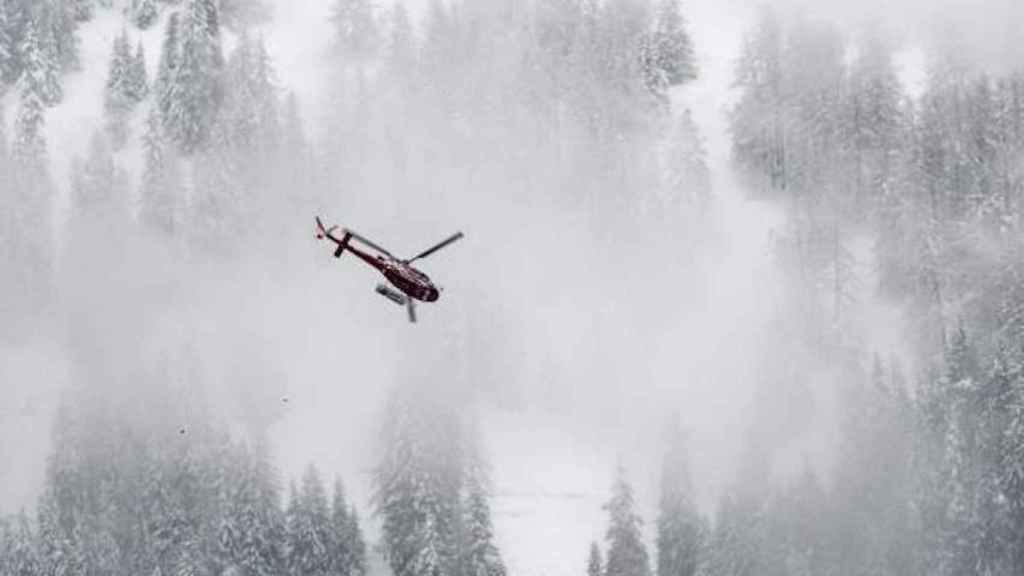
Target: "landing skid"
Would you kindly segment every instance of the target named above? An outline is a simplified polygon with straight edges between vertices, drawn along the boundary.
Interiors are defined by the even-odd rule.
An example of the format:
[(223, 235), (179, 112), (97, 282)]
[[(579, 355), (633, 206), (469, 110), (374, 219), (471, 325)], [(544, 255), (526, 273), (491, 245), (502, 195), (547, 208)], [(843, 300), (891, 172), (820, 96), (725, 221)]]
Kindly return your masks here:
[(405, 306), (407, 310), (409, 321), (416, 324), (417, 318), (415, 304), (414, 300), (382, 284), (378, 284), (375, 291), (380, 294), (397, 305)]
[(410, 323), (416, 323), (417, 321), (416, 310), (414, 300), (410, 298), (406, 298), (406, 307), (408, 312), (408, 316)]

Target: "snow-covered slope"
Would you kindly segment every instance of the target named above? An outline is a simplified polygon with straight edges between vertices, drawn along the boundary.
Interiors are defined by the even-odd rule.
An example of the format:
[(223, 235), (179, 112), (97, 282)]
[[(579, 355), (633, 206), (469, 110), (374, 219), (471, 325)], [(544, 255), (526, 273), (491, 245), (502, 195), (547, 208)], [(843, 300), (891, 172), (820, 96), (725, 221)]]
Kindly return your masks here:
[[(648, 454), (632, 454), (626, 445), (559, 423), (551, 415), (497, 412), (485, 415), (485, 442), (492, 462), (495, 488), (494, 513), (498, 536), (509, 567), (514, 576), (575, 576), (583, 573), (589, 541), (602, 541), (606, 519), (602, 507), (608, 496), (615, 463), (625, 455), (643, 505), (648, 539), (652, 536), (655, 458)], [(371, 390), (360, 395), (358, 406), (330, 402), (340, 384), (305, 366), (323, 367), (339, 347), (335, 341), (297, 342), (288, 381), (309, 383), (291, 398), (289, 412), (273, 430), (277, 463), (288, 478), (299, 478), (307, 464), (314, 461), (327, 475), (339, 474), (347, 481), (354, 501), (365, 512), (369, 502), (369, 477), (366, 471), (372, 463), (376, 419), (383, 397), (372, 389), (389, 379), (388, 366), (349, 370), (348, 363), (391, 357), (390, 343), (364, 343), (346, 351), (351, 357), (329, 372), (338, 381), (355, 372), (365, 380), (357, 385)], [(716, 267), (716, 274), (702, 279), (719, 297), (735, 303), (726, 319), (738, 322), (757, 313), (758, 299), (750, 298), (752, 271), (767, 258), (763, 239), (772, 222), (763, 208), (744, 202), (728, 175), (728, 139), (721, 113), (727, 104), (730, 68), (749, 9), (710, 0), (690, 0), (691, 19), (704, 73), (701, 80), (678, 95), (679, 103), (692, 109), (708, 144), (722, 207), (718, 212), (722, 229), (754, 231), (731, 238), (727, 260)], [(82, 71), (66, 77), (66, 100), (48, 114), (47, 135), (63, 208), (67, 205), (68, 172), (73, 158), (87, 154), (91, 134), (102, 127), (103, 94), (112, 43), (124, 24), (117, 11), (102, 10), (80, 30)], [(277, 0), (273, 21), (261, 29), (277, 71), (281, 88), (296, 92), (312, 134), (318, 135), (318, 121), (331, 107), (324, 56), (329, 44), (328, 0)], [(729, 386), (716, 382), (692, 384), (702, 386), (704, 406), (694, 422), (700, 428), (693, 442), (698, 446), (713, 446), (723, 454), (712, 458), (695, 451), (699, 496), (707, 499), (710, 488), (728, 478), (729, 441), (715, 424), (733, 403)], [(49, 361), (46, 355), (23, 353), (0, 367), (0, 379), (14, 379)], [(711, 357), (715, 351), (735, 344), (736, 335), (729, 332), (730, 321), (712, 323), (720, 328), (703, 333), (700, 351)], [(117, 159), (137, 179), (140, 167), (138, 139), (145, 106), (136, 112), (129, 146)], [(296, 302), (288, 305), (288, 315), (300, 319), (274, 325), (283, 333), (301, 334), (301, 320), (317, 321), (318, 305)], [(132, 40), (143, 38), (151, 78), (158, 62), (163, 22), (143, 33), (132, 29)], [(41, 470), (44, 448), (19, 450), (12, 459), (0, 446), (0, 460), (25, 469)], [(30, 501), (32, 483), (40, 474), (16, 474), (13, 502), (0, 502), (0, 507), (17, 508), (16, 500)], [(675, 333), (667, 335), (667, 349), (655, 351), (656, 361), (678, 368)], [(47, 434), (47, 422), (34, 417), (31, 432), (36, 438)], [(416, 13), (427, 0), (407, 1)], [(10, 117), (16, 104), (8, 95), (6, 108)], [(371, 539), (376, 537), (375, 523), (368, 518)], [(20, 406), (32, 399), (16, 398)]]

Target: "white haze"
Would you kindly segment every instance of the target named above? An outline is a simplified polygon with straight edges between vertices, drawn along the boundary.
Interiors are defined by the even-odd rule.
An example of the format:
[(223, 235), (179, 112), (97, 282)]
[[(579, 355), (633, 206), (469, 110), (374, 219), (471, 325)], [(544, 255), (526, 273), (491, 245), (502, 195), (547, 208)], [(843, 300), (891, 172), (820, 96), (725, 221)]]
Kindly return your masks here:
[[(295, 479), (309, 462), (346, 479), (360, 509), (367, 510), (376, 434), (384, 397), (395, 381), (411, 381), (480, 404), (498, 492), (495, 504), (497, 531), (512, 572), (523, 576), (566, 575), (581, 572), (586, 545), (604, 530), (602, 509), (616, 461), (627, 464), (651, 523), (662, 421), (677, 410), (687, 429), (699, 499), (706, 508), (732, 477), (744, 440), (755, 425), (784, 475), (809, 461), (826, 470), (832, 435), (830, 372), (808, 361), (813, 389), (799, 389), (761, 375), (769, 359), (800, 357), (786, 330), (786, 293), (771, 256), (771, 234), (782, 219), (771, 207), (747, 201), (729, 171), (725, 118), (734, 58), (757, 5), (739, 0), (687, 0), (684, 4), (697, 49), (703, 77), (674, 96), (676, 109), (690, 108), (707, 142), (716, 198), (709, 218), (681, 220), (674, 244), (653, 244), (637, 230), (603, 229), (601, 215), (579, 219), (553, 202), (531, 202), (475, 190), (471, 180), (443, 172), (417, 190), (340, 189), (333, 205), (315, 207), (293, 226), (305, 239), (280, 259), (263, 257), (258, 245), (230, 270), (181, 265), (133, 235), (97, 249), (122, 251), (113, 263), (99, 264), (80, 248), (81, 261), (65, 263), (61, 305), (15, 343), (0, 343), (0, 513), (29, 506), (42, 479), (51, 416), (60, 392), (80, 369), (110, 373), (117, 394), (145, 396), (145, 374), (157, 368), (161, 354), (183, 340), (202, 353), (212, 388), (202, 393), (245, 434), (268, 431), (282, 475)], [(919, 51), (939, 22), (961, 22), (978, 57), (1001, 63), (1021, 45), (1004, 41), (1020, 33), (1023, 8), (1011, 0), (986, 1), (984, 22), (970, 0), (931, 2), (783, 0), (785, 7), (837, 20), (850, 34), (880, 11), (905, 41), (906, 80), (912, 85), (922, 72)], [(311, 238), (313, 212), (357, 229), (402, 254), (409, 254), (459, 228), (467, 239), (433, 258), (424, 267), (448, 289), (439, 305), (422, 308), (422, 322), (414, 327), (373, 292), (374, 274), (350, 260), (335, 261)], [(326, 0), (280, 1), (265, 35), (282, 84), (297, 91), (313, 136), (330, 109), (322, 58), (327, 46)], [(48, 138), (58, 173), (64, 175), (70, 158), (85, 152), (92, 126), (98, 125), (106, 48), (119, 27), (106, 16), (83, 27), (85, 74), (69, 76), (67, 102), (52, 114)], [(865, 349), (900, 354), (899, 312), (862, 293), (857, 318)], [(145, 36), (150, 61), (158, 55), (159, 31)], [(75, 315), (78, 332), (67, 335), (65, 314)], [(455, 389), (434, 383), (460, 381)]]

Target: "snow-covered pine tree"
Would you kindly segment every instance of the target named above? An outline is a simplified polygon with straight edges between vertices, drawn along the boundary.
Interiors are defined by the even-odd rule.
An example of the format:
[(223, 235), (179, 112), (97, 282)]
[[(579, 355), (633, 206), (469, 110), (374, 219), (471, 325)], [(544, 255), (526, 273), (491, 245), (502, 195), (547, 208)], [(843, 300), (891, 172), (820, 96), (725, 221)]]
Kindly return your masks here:
[(169, 90), (170, 102), (167, 112), (171, 132), (182, 153), (191, 154), (208, 142), (212, 127), (219, 110), (223, 91), (222, 76), (224, 62), (221, 45), (218, 10), (215, 0), (188, 0), (180, 26), (180, 51)]
[(365, 576), (367, 569), (366, 546), (362, 534), (357, 511), (353, 505), (350, 509), (345, 499), (344, 490), (341, 480), (336, 480), (333, 487), (331, 506), (331, 558), (332, 574), (343, 576)]
[(363, 535), (358, 512), (352, 504), (347, 517), (347, 523), (346, 538), (350, 554), (348, 568), (348, 576), (365, 576), (368, 572), (368, 560), (366, 543)]
[(349, 516), (348, 505), (345, 498), (344, 488), (340, 479), (336, 479), (333, 486), (330, 510), (331, 516), (331, 554), (332, 573), (344, 576), (348, 576), (351, 572), (352, 552), (348, 538)]
[(310, 465), (302, 477), (301, 491), (297, 495), (297, 502), (292, 502), (287, 523), (288, 545), (288, 565), (291, 576), (327, 576), (332, 574), (331, 550), (332, 538), (332, 530), (330, 512), (324, 487), (316, 468)]
[(132, 13), (133, 20), (136, 26), (142, 30), (146, 30), (152, 26), (159, 17), (159, 13), (157, 4), (157, 0), (133, 0)]
[(643, 59), (645, 84), (650, 92), (667, 106), (668, 89), (682, 85), (697, 78), (697, 69), (692, 41), (685, 27), (685, 22), (681, 13), (678, 0), (662, 0), (656, 12), (654, 29), (644, 41)]
[(134, 92), (133, 79), (133, 71), (134, 61), (126, 27), (122, 28), (121, 32), (115, 40), (113, 44), (104, 98), (107, 128), (113, 147), (119, 150), (125, 145), (128, 135), (127, 118), (137, 102)]
[(13, 576), (38, 576), (42, 575), (35, 538), (29, 518), (23, 513), (16, 517), (11, 534), (11, 541), (9, 545), (10, 552), (6, 559), (6, 574)]
[(731, 490), (721, 496), (717, 512), (713, 536), (707, 560), (709, 573), (715, 576), (748, 575), (759, 574), (758, 548), (762, 517), (738, 491)]
[(52, 106), (60, 102), (63, 96), (63, 91), (59, 74), (59, 67), (53, 43), (52, 29), (47, 28), (34, 14), (26, 20), (23, 38), (19, 50), (21, 62), (20, 82), (32, 84), (32, 89), (46, 106)]
[(850, 86), (848, 132), (852, 141), (854, 169), (854, 204), (858, 213), (884, 201), (886, 195), (896, 193), (895, 187), (901, 149), (906, 146), (906, 115), (903, 109), (905, 96), (893, 62), (893, 49), (890, 41), (878, 28), (870, 28), (858, 44), (858, 59), (853, 63), (849, 80)]
[[(10, 177), (11, 166), (9, 166), (10, 160), (10, 153), (6, 131), (6, 122), (0, 122), (0, 174), (4, 175), (0, 177), (0, 185), (4, 183), (4, 178)], [(3, 103), (0, 101), (0, 118), (6, 118)]]
[(46, 491), (38, 502), (37, 517), (39, 552), (39, 558), (42, 574), (76, 574), (85, 568), (79, 561), (81, 557), (72, 538), (72, 534), (64, 524), (71, 515), (69, 510), (65, 510), (65, 517), (63, 521), (58, 499), (55, 493), (56, 487), (51, 480), (48, 484)]
[(411, 80), (415, 69), (416, 59), (416, 52), (415, 39), (407, 10), (403, 2), (395, 2), (391, 15), (390, 36), (386, 46), (385, 63), (390, 73), (397, 79)]
[[(1024, 350), (1004, 350), (999, 356), (993, 369), (993, 379), (1005, 380), (1008, 390), (1006, 403), (1003, 408), (1006, 412), (1002, 438), (998, 445), (998, 484), (1009, 505), (1009, 521), (1003, 529), (1015, 534), (1021, 534), (1024, 529)], [(1024, 546), (1014, 545), (1009, 552), (1010, 566), (1018, 569), (1024, 565)]]
[(94, 0), (65, 0), (70, 6), (75, 19), (79, 22), (85, 22), (91, 20), (93, 16), (93, 12), (95, 5)]
[(221, 115), (227, 130), (228, 144), (237, 155), (243, 172), (252, 176), (252, 185), (256, 185), (261, 180), (265, 180), (261, 171), (276, 150), (279, 138), (278, 101), (275, 74), (262, 38), (254, 39), (243, 33), (238, 41), (238, 45), (228, 61), (225, 72), (225, 104)]
[(25, 67), (18, 84), (19, 104), (15, 119), (11, 158), (13, 183), (7, 209), (4, 241), (14, 269), (22, 271), (17, 274), (7, 275), (12, 285), (18, 285), (16, 292), (34, 298), (41, 296), (46, 285), (51, 263), (49, 247), (50, 204), (53, 194), (48, 167), (47, 146), (44, 133), (46, 106), (45, 101), (48, 73), (31, 26), (26, 31)]
[(436, 401), (418, 396), (414, 403), (408, 391), (399, 390), (392, 397), (385, 416), (383, 452), (374, 474), (374, 509), (381, 522), (381, 544), (385, 559), (396, 576), (431, 576), (454, 573), (458, 559), (456, 546), (461, 470), (459, 465), (457, 424), (452, 421), (453, 416), (436, 405)]
[(762, 7), (756, 29), (745, 41), (737, 66), (735, 84), (740, 97), (730, 113), (730, 130), (732, 137), (732, 155), (738, 167), (754, 186), (755, 191), (766, 194), (775, 194), (784, 189), (787, 178), (784, 145), (785, 124), (782, 61), (783, 42), (781, 25), (775, 13)]
[(129, 69), (128, 80), (129, 96), (136, 102), (140, 102), (148, 96), (149, 90), (149, 82), (146, 67), (146, 60), (144, 47), (141, 40), (137, 44), (136, 50)]
[(461, 574), (465, 576), (505, 576), (507, 572), (499, 550), (496, 544), (490, 509), (487, 471), (481, 456), (473, 450), (473, 455), (468, 457), (465, 470), (464, 489), (462, 512), (460, 552)]
[(220, 0), (221, 23), (227, 28), (239, 32), (243, 31), (251, 27), (260, 25), (270, 19), (272, 10), (266, 0)]
[(298, 490), (293, 479), (289, 484), (287, 500), (284, 511), (285, 529), (285, 573), (290, 576), (297, 574), (297, 563), (298, 555), (296, 547), (301, 533), (303, 520), (301, 508), (301, 503)]
[(12, 552), (14, 533), (12, 522), (7, 517), (0, 515), (0, 574), (10, 574), (7, 564)]
[(274, 189), (285, 191), (284, 198), (285, 202), (294, 202), (305, 203), (314, 197), (315, 160), (313, 147), (306, 134), (297, 97), (294, 92), (289, 92), (284, 103), (281, 122), (281, 142), (277, 149), (278, 158), (274, 165), (280, 167), (274, 174), (274, 180), (278, 182)]
[(79, 40), (77, 33), (80, 21), (79, 14), (80, 9), (79, 0), (48, 0), (41, 4), (40, 8), (47, 24), (48, 33), (50, 38), (48, 42), (53, 53), (53, 57), (61, 71), (74, 71), (80, 69)]
[(72, 211), (75, 216), (85, 218), (94, 218), (112, 214), (119, 207), (123, 207), (123, 197), (118, 189), (119, 179), (110, 142), (103, 133), (97, 132), (92, 135), (88, 156), (85, 162), (76, 162), (78, 170), (73, 170), (74, 175), (72, 185)]
[(662, 200), (670, 205), (680, 201), (703, 207), (710, 198), (711, 189), (710, 174), (706, 161), (706, 152), (703, 139), (688, 109), (673, 121), (673, 125), (668, 134), (664, 149), (663, 168), (665, 172), (665, 181), (667, 197)]
[(653, 65), (663, 73), (667, 86), (678, 86), (696, 79), (698, 74), (693, 45), (684, 20), (678, 0), (662, 0), (657, 12), (651, 45), (653, 52)]
[(371, 0), (334, 0), (331, 10), (330, 20), (334, 28), (336, 45), (340, 55), (346, 62), (359, 63), (371, 58), (375, 55), (379, 43), (380, 33)]
[(261, 449), (251, 453), (246, 446), (239, 446), (234, 449), (224, 488), (225, 507), (221, 514), (218, 535), (218, 563), (223, 570), (238, 571), (242, 574), (253, 576), (275, 576), (283, 573), (285, 566), (283, 539), (284, 533), (284, 520), (280, 512), (276, 485), (269, 459)]
[(171, 111), (175, 97), (175, 78), (180, 52), (179, 36), (180, 32), (180, 18), (178, 12), (173, 12), (168, 18), (164, 33), (158, 69), (154, 83), (155, 105), (159, 111), (161, 120), (164, 124), (164, 134), (172, 134)]
[(0, 95), (4, 92), (7, 84), (15, 82), (19, 71), (17, 39), (15, 28), (15, 21), (12, 3), (5, 1), (0, 3)]
[(248, 175), (243, 173), (244, 167), (233, 144), (227, 110), (222, 108), (210, 130), (211, 134), (202, 154), (197, 155), (192, 165), (192, 179), (194, 194), (185, 220), (185, 224), (192, 243), (201, 251), (209, 253), (223, 253), (231, 251), (243, 230), (238, 226), (246, 220), (243, 215), (245, 194), (249, 193), (244, 184)]
[(606, 535), (608, 549), (605, 576), (651, 576), (649, 557), (642, 536), (642, 520), (637, 512), (633, 490), (627, 479), (625, 469), (620, 466), (617, 470), (611, 498), (605, 507), (609, 514), (609, 525)]
[(172, 238), (180, 232), (184, 199), (184, 192), (181, 169), (173, 144), (167, 137), (160, 119), (158, 107), (152, 106), (146, 122), (146, 131), (143, 137), (144, 163), (140, 194), (140, 220), (145, 228)]
[(657, 576), (695, 576), (700, 561), (699, 554), (701, 547), (701, 521), (696, 506), (684, 436), (676, 421), (668, 434), (667, 447), (662, 464), (660, 492), (658, 507), (656, 547), (657, 551)]
[(604, 568), (600, 549), (597, 542), (591, 542), (588, 557), (586, 571), (586, 576), (603, 576), (604, 572)]

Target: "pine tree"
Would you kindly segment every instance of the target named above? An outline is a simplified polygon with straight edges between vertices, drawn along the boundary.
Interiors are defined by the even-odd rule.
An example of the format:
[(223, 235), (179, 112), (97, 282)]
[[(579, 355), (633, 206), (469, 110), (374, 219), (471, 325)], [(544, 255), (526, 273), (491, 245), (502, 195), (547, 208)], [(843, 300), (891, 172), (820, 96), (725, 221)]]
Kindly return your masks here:
[(390, 401), (385, 427), (384, 450), (374, 475), (374, 508), (382, 524), (381, 544), (385, 559), (396, 576), (434, 576), (453, 572), (458, 559), (456, 538), (459, 509), (459, 481), (461, 473), (457, 452), (457, 427), (443, 409), (428, 399), (418, 397), (415, 403), (402, 392), (397, 392)]
[(84, 568), (81, 558), (71, 534), (61, 523), (59, 504), (55, 495), (50, 492), (55, 488), (48, 482), (47, 493), (42, 496), (38, 505), (37, 515), (39, 530), (39, 560), (42, 574), (79, 574)]
[(332, 573), (347, 576), (351, 574), (352, 556), (351, 542), (349, 540), (349, 509), (345, 498), (343, 485), (340, 480), (336, 480), (333, 487), (330, 511), (331, 515), (331, 557)]
[(850, 78), (850, 129), (852, 133), (855, 206), (859, 212), (873, 205), (879, 205), (888, 195), (897, 193), (895, 189), (900, 149), (905, 145), (903, 100), (904, 96), (893, 62), (892, 49), (880, 30), (871, 29), (860, 43), (859, 56), (852, 68)]
[(505, 576), (506, 569), (496, 542), (491, 516), (489, 471), (480, 449), (475, 424), (465, 430), (463, 439), (462, 474), (461, 519), (459, 523), (460, 573), (466, 576)]
[(33, 16), (28, 19), (19, 51), (21, 59), (21, 83), (27, 83), (32, 85), (32, 89), (46, 106), (52, 106), (60, 102), (63, 96), (59, 73), (59, 65), (57, 61), (53, 41), (53, 31), (43, 26), (39, 19)]
[(18, 50), (15, 33), (15, 20), (11, 2), (0, 2), (0, 95), (4, 92), (4, 85), (15, 82), (19, 71), (18, 60)]
[(297, 495), (297, 501), (292, 503), (289, 511), (288, 526), (289, 543), (288, 548), (288, 566), (292, 576), (326, 576), (332, 573), (332, 533), (330, 512), (323, 484), (315, 467), (310, 466), (302, 478), (301, 490)]
[(295, 202), (306, 203), (312, 198), (314, 167), (314, 150), (306, 134), (300, 113), (299, 104), (294, 92), (290, 92), (285, 100), (281, 123), (281, 143), (278, 148), (279, 160), (274, 163), (282, 168), (274, 173), (280, 182), (275, 188), (290, 191), (285, 200), (290, 203)]
[(146, 68), (146, 59), (143, 45), (140, 39), (137, 45), (135, 55), (131, 62), (128, 77), (129, 96), (136, 102), (140, 102), (148, 96), (149, 90), (149, 83)]
[(12, 551), (14, 535), (13, 527), (6, 517), (0, 515), (0, 574), (8, 574), (10, 571), (7, 565), (8, 558), (10, 558)]
[(28, 517), (23, 513), (16, 518), (10, 545), (10, 552), (6, 559), (6, 574), (13, 576), (37, 576), (41, 574), (38, 554), (35, 544), (35, 538)]
[(415, 68), (415, 40), (407, 9), (400, 0), (394, 6), (392, 10), (390, 36), (387, 46), (385, 60), (389, 70), (395, 77), (410, 81)]
[(785, 189), (788, 178), (784, 145), (785, 128), (782, 58), (782, 30), (776, 15), (768, 9), (762, 9), (757, 27), (753, 33), (745, 42), (737, 66), (735, 85), (739, 90), (739, 100), (729, 115), (733, 157), (741, 171), (756, 185), (755, 190), (762, 193), (774, 193)]
[(220, 11), (222, 18), (222, 24), (227, 28), (240, 32), (250, 27), (259, 25), (269, 20), (271, 15), (271, 9), (265, 0), (220, 0)]
[[(3, 177), (9, 177), (11, 169), (9, 165), (10, 160), (9, 153), (10, 155), (6, 131), (6, 121), (4, 122), (0, 122), (0, 174), (5, 175), (0, 177), (0, 184), (3, 184)], [(2, 102), (0, 102), (0, 117), (6, 117)]]
[(658, 76), (658, 84), (668, 87), (678, 86), (697, 79), (697, 69), (692, 41), (685, 27), (685, 23), (681, 13), (678, 0), (662, 0), (657, 12), (655, 27), (649, 43), (649, 59), (646, 64), (650, 69), (650, 73)]
[(300, 500), (298, 490), (293, 480), (289, 484), (287, 503), (284, 511), (285, 527), (285, 571), (289, 576), (293, 576), (298, 573), (298, 558), (297, 547), (302, 529), (302, 514), (300, 508)]
[(358, 62), (371, 58), (377, 50), (380, 35), (374, 13), (374, 8), (370, 0), (335, 0), (331, 10), (331, 22), (334, 27), (337, 49), (346, 60)]
[(156, 21), (159, 15), (157, 4), (157, 0), (133, 0), (133, 18), (136, 26), (142, 30), (146, 30), (152, 26)]
[(260, 171), (275, 151), (279, 138), (278, 101), (275, 74), (262, 38), (255, 40), (243, 33), (227, 64), (225, 74), (226, 83), (225, 100), (222, 116), (227, 132), (228, 144), (239, 156), (238, 161), (243, 163), (242, 171), (253, 176), (253, 181), (247, 187), (258, 185), (261, 178)]
[(93, 10), (96, 3), (92, 0), (65, 0), (70, 7), (70, 9), (76, 21), (81, 22), (91, 21), (93, 15)]
[(85, 218), (106, 217), (126, 208), (124, 192), (121, 188), (123, 178), (115, 164), (111, 144), (103, 133), (95, 133), (91, 140), (88, 158), (85, 163), (77, 162), (78, 166), (72, 188), (73, 214)]
[(78, 34), (78, 30), (83, 19), (82, 17), (83, 9), (81, 5), (84, 0), (58, 0), (58, 14), (56, 24), (54, 28), (54, 33), (60, 55), (59, 62), (63, 71), (67, 72), (81, 70), (81, 65), (80, 49), (81, 41)]
[(464, 534), (463, 541), (460, 545), (462, 549), (462, 574), (469, 576), (505, 576), (506, 570), (495, 540), (485, 479), (483, 470), (472, 470), (467, 474), (463, 507), (462, 530)]
[(605, 576), (650, 576), (651, 572), (648, 554), (641, 534), (642, 520), (635, 510), (636, 506), (632, 487), (628, 482), (624, 468), (618, 467), (611, 499), (605, 506), (609, 514), (609, 525), (606, 536), (608, 548)]
[(180, 21), (178, 12), (173, 12), (168, 19), (165, 30), (157, 73), (154, 83), (154, 91), (156, 95), (156, 105), (167, 134), (172, 127), (171, 118), (171, 109), (176, 97), (175, 77), (180, 55), (179, 33)]
[(20, 97), (20, 104), (14, 124), (13, 154), (15, 159), (23, 170), (38, 175), (46, 170), (46, 140), (43, 131), (45, 122), (47, 85), (47, 66), (41, 58), (41, 53), (35, 40), (33, 29), (29, 28), (25, 45), (27, 58), (25, 72), (18, 82), (18, 93)]
[(227, 473), (225, 510), (221, 516), (219, 534), (219, 552), (220, 564), (229, 570), (238, 570), (243, 574), (255, 576), (269, 576), (281, 574), (285, 564), (285, 559), (282, 541), (284, 534), (284, 520), (280, 514), (276, 484), (266, 455), (260, 450), (251, 454), (246, 447), (238, 447)]
[(703, 140), (688, 108), (675, 121), (667, 136), (664, 160), (667, 195), (664, 201), (670, 205), (682, 201), (701, 206), (708, 202), (711, 192), (710, 173), (706, 161), (706, 153)]
[(104, 100), (108, 132), (114, 147), (119, 150), (125, 145), (128, 135), (127, 117), (137, 102), (134, 91), (132, 71), (134, 64), (126, 28), (122, 28), (121, 32), (114, 42), (109, 67)]
[(592, 542), (590, 546), (587, 565), (586, 576), (603, 576), (604, 570), (600, 549), (597, 542)]
[(357, 510), (353, 507), (349, 510), (346, 534), (350, 556), (348, 567), (348, 576), (365, 576), (368, 572), (368, 564), (366, 544), (363, 535)]
[(172, 144), (167, 137), (160, 119), (158, 108), (154, 106), (147, 117), (146, 130), (143, 138), (144, 156), (144, 165), (140, 195), (141, 199), (140, 220), (145, 227), (170, 237), (180, 233), (184, 194), (181, 171), (177, 157)]
[(685, 444), (677, 424), (668, 437), (668, 448), (663, 459), (657, 523), (657, 576), (694, 576), (700, 561), (699, 552), (701, 547), (700, 520), (696, 507)]
[(344, 489), (339, 479), (334, 484), (331, 505), (331, 548), (330, 555), (331, 559), (332, 573), (345, 576), (362, 576), (366, 574), (367, 568), (366, 548), (359, 522), (358, 514), (354, 507), (349, 508), (345, 500)]
[(224, 64), (220, 38), (219, 19), (216, 3), (212, 0), (189, 0), (185, 8), (184, 19), (181, 23), (180, 54), (176, 64), (170, 89), (170, 104), (167, 111), (167, 117), (175, 140), (184, 154), (190, 154), (208, 142), (211, 129), (220, 107), (222, 95), (221, 75)]

